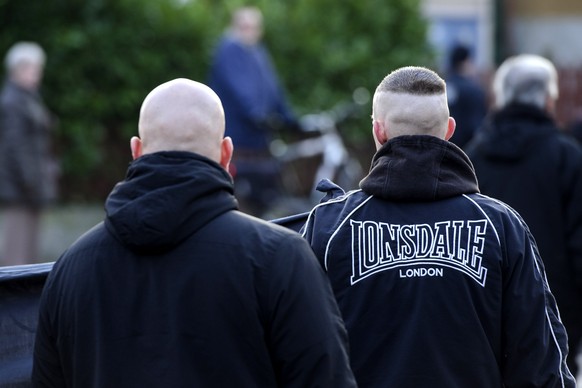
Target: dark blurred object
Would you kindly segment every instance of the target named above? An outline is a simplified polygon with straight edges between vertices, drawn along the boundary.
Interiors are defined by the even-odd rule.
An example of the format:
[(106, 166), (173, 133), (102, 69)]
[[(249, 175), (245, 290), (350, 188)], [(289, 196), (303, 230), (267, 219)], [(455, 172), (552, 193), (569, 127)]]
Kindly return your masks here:
[(0, 267), (0, 350), (0, 387), (31, 387), (30, 377), (32, 369), (32, 357), (38, 318), (38, 309), (41, 292), (47, 277), (52, 267), (53, 263), (4, 267)]
[(297, 232), (304, 226), (309, 216), (309, 212), (300, 213), (288, 216), (275, 219), (270, 222), (272, 222)]
[(449, 70), (446, 78), (448, 102), (451, 116), (456, 120), (456, 129), (454, 134), (450, 140), (461, 148), (472, 138), (477, 130), (480, 126), (487, 112), (487, 103), (485, 91), (475, 78), (475, 72), (469, 48), (463, 45), (457, 45), (451, 51), (449, 58)]
[(566, 130), (566, 133), (574, 138), (582, 145), (582, 108), (578, 108), (575, 113), (573, 121), (570, 123)]

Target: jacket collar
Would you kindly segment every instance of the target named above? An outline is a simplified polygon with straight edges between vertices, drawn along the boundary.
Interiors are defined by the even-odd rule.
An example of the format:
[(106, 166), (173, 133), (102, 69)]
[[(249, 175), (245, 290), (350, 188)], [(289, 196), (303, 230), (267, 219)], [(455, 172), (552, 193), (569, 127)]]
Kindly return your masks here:
[(521, 159), (530, 154), (538, 147), (543, 147), (548, 136), (552, 136), (558, 131), (553, 119), (546, 113), (537, 107), (520, 104), (512, 104), (491, 114), (485, 121), (483, 128), (475, 138), (475, 145), (471, 144), (466, 148), (472, 152), (476, 146), (488, 159), (504, 161), (513, 161)]
[(544, 111), (536, 106), (523, 104), (514, 103), (494, 112), (491, 118), (494, 123), (509, 121), (530, 121), (535, 122), (541, 125), (553, 126), (554, 122), (553, 118)]
[(194, 153), (173, 151), (155, 153), (142, 156), (133, 162), (128, 169), (126, 179), (116, 185), (106, 201), (106, 226), (114, 235), (132, 249), (144, 252), (152, 253), (169, 249), (188, 237), (220, 214), (238, 208), (233, 193), (233, 185), (231, 177), (220, 165), (205, 157)]
[(390, 140), (380, 148), (374, 156), (369, 174), (360, 183), (360, 188), (367, 193), (381, 198), (399, 201), (438, 200), (460, 195), (479, 192), (477, 181), (473, 167), (469, 159), (461, 149), (452, 143), (433, 136), (400, 136)]

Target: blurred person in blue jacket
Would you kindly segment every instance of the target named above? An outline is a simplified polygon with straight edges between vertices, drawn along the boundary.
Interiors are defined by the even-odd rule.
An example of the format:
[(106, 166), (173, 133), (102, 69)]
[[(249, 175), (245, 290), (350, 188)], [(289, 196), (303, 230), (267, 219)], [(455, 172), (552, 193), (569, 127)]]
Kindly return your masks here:
[(549, 285), (556, 298), (562, 319), (568, 331), (570, 351), (569, 364), (575, 375), (577, 368), (575, 357), (582, 337), (582, 150), (577, 142), (559, 129), (554, 116), (559, 93), (557, 72), (553, 64), (545, 58), (534, 55), (519, 55), (505, 60), (494, 75), (493, 90), (495, 97), (495, 109), (487, 118), (481, 131), (467, 146), (466, 150), (474, 165), (481, 190), (484, 194), (496, 197), (507, 203), (518, 211), (529, 225), (536, 240), (547, 271)]
[(286, 100), (285, 94), (266, 47), (261, 42), (263, 31), (263, 17), (261, 11), (254, 7), (241, 7), (233, 13), (230, 27), (223, 36), (215, 51), (210, 71), (209, 86), (219, 95), (225, 110), (227, 135), (231, 137), (236, 148), (233, 158), (233, 172), (237, 197), (241, 204), (241, 209), (255, 215), (263, 215), (281, 193), (280, 166), (272, 155), (269, 149), (275, 131), (298, 128), (298, 123)]
[(453, 47), (449, 56), (449, 64), (450, 68), (446, 78), (447, 96), (451, 116), (455, 118), (457, 125), (455, 132), (450, 141), (462, 148), (470, 141), (480, 126), (487, 112), (487, 101), (486, 94), (483, 88), (477, 81), (474, 76), (474, 65), (471, 54), (470, 49), (460, 44)]
[(5, 233), (0, 264), (13, 265), (30, 263), (38, 259), (39, 234), (41, 211), (46, 205), (56, 199), (58, 167), (52, 151), (51, 138), (55, 120), (45, 105), (39, 92), (46, 58), (44, 50), (35, 42), (18, 42), (9, 49), (5, 58), (7, 77), (0, 95), (0, 204), (3, 208), (3, 218)]

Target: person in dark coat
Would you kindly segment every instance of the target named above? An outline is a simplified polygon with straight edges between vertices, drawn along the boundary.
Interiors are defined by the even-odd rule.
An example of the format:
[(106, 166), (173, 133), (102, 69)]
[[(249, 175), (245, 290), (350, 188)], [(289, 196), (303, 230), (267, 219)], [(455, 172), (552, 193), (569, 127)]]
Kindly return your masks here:
[(209, 86), (218, 94), (224, 105), (226, 120), (226, 134), (232, 138), (236, 151), (233, 157), (233, 167), (236, 194), (241, 204), (241, 209), (251, 214), (265, 217), (269, 209), (282, 193), (279, 162), (271, 155), (270, 146), (276, 132), (284, 130), (296, 130), (299, 126), (294, 114), (288, 104), (285, 93), (266, 47), (261, 41), (263, 33), (263, 19), (261, 11), (255, 7), (241, 7), (234, 12), (229, 30), (224, 35), (218, 44), (214, 53), (210, 70)]
[(567, 127), (565, 132), (570, 136), (575, 139), (578, 143), (582, 145), (582, 107), (575, 110), (574, 117)]
[(106, 218), (74, 243), (57, 261), (48, 278), (41, 298), (38, 329), (35, 344), (32, 379), (34, 387), (355, 387), (348, 356), (346, 332), (328, 281), (308, 245), (299, 234), (238, 211), (231, 178), (227, 171), (233, 148), (229, 137), (224, 138), (224, 116), (219, 98), (205, 85), (185, 79), (177, 79), (161, 85), (149, 94), (142, 105), (139, 123), (139, 136), (131, 139), (133, 161), (128, 168), (126, 179), (115, 186), (105, 203)]
[(360, 183), (360, 189), (345, 193), (328, 181), (320, 185), (329, 194), (310, 212), (303, 232), (329, 277), (349, 334), (352, 369), (360, 387), (443, 387), (574, 387), (575, 383), (566, 366), (567, 338), (552, 295), (546, 283), (543, 265), (534, 240), (522, 218), (511, 208), (498, 200), (481, 195), (471, 162), (461, 149), (449, 141), (455, 129), (455, 120), (449, 116), (444, 82), (434, 71), (419, 67), (404, 67), (389, 74), (377, 87), (373, 101), (373, 134), (377, 148), (369, 173)]
[(8, 50), (5, 60), (7, 78), (0, 94), (0, 204), (3, 208), (3, 219), (5, 232), (0, 264), (8, 265), (27, 264), (39, 259), (38, 253), (41, 210), (56, 200), (58, 167), (52, 148), (52, 135), (54, 120), (45, 105), (39, 92), (45, 61), (45, 53), (38, 44), (31, 42), (18, 42)]
[(502, 200), (517, 210), (529, 225), (536, 240), (547, 271), (549, 284), (556, 298), (562, 319), (568, 331), (571, 356), (568, 361), (571, 369), (575, 372), (577, 367), (575, 358), (582, 334), (582, 150), (577, 143), (559, 130), (553, 116), (558, 95), (558, 79), (556, 70), (552, 63), (544, 58), (532, 55), (520, 55), (506, 60), (496, 72), (493, 86), (496, 110), (488, 117), (482, 132), (466, 149), (474, 165), (482, 192)]
[(469, 48), (463, 45), (456, 45), (451, 51), (449, 61), (449, 71), (446, 78), (447, 92), (448, 102), (451, 116), (455, 118), (457, 127), (450, 141), (462, 148), (468, 143), (475, 134), (480, 126), (487, 112), (487, 100), (485, 91), (475, 78), (474, 73), (474, 66)]

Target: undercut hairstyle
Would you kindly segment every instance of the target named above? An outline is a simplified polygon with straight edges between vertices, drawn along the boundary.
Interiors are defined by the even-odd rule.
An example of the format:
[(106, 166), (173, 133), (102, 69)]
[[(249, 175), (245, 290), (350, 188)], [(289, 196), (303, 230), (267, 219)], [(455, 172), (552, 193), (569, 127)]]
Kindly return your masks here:
[(373, 100), (372, 119), (380, 121), (385, 123), (388, 138), (404, 135), (431, 135), (444, 138), (448, 127), (449, 111), (446, 96), (446, 83), (435, 71), (422, 67), (408, 66), (396, 70), (387, 75), (380, 83), (376, 89)]
[(409, 66), (398, 69), (392, 72), (383, 79), (376, 89), (376, 93), (388, 92), (397, 93), (404, 93), (416, 95), (436, 95), (446, 93), (446, 88), (445, 81), (435, 72), (427, 68), (421, 67)]
[(495, 74), (493, 84), (493, 89), (495, 96), (495, 104), (499, 109), (514, 103), (536, 106), (541, 109), (545, 109), (547, 99), (557, 100), (558, 96), (558, 77), (557, 72), (553, 64), (545, 58), (535, 55), (525, 54), (511, 57), (504, 61)]

